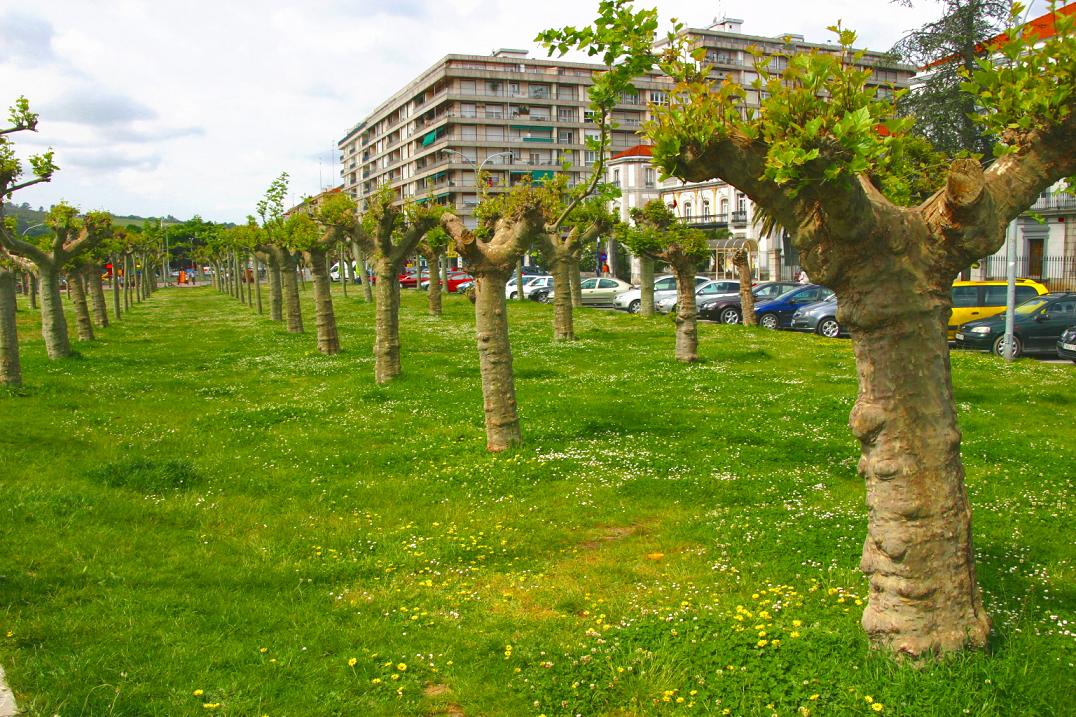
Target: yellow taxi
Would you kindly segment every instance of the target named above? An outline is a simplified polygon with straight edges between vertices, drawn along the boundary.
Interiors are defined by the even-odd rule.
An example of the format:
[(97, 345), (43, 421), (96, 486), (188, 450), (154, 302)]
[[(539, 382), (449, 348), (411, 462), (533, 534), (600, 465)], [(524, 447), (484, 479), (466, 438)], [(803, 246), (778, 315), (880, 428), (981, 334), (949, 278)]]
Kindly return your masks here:
[[(948, 340), (953, 341), (958, 327), (967, 322), (992, 316), (1003, 312), (1006, 307), (1007, 285), (1006, 281), (955, 281), (951, 289), (952, 309), (948, 322)], [(1049, 292), (1047, 287), (1030, 279), (1016, 279), (1015, 302), (1018, 305), (1027, 300)]]

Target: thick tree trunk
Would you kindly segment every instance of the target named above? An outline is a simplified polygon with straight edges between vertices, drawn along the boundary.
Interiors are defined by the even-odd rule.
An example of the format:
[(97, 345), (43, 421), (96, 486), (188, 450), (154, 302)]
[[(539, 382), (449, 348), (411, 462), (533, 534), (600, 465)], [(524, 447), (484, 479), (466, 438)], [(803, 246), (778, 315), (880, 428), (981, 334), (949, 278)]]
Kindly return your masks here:
[(270, 314), (271, 320), (280, 322), (283, 321), (282, 275), (279, 261), (273, 253), (270, 253), (268, 258), (269, 276), (270, 300)]
[(676, 327), (675, 358), (682, 362), (693, 362), (698, 360), (697, 349), (698, 345), (697, 332), (697, 313), (694, 278), (696, 265), (694, 260), (673, 262), (673, 266), (677, 287), (677, 310), (675, 319)]
[(131, 298), (133, 275), (131, 268), (131, 261), (130, 257), (125, 255), (123, 258), (123, 285), (124, 309), (129, 312), (131, 305)]
[(303, 333), (303, 324), (298, 284), (297, 267), (298, 262), (296, 257), (288, 251), (281, 251), (281, 262), (280, 271), (283, 282), (284, 296), (286, 307), (286, 320), (288, 333)]
[(86, 275), (91, 291), (94, 315), (98, 326), (104, 328), (109, 326), (109, 319), (106, 298), (104, 292), (103, 283), (101, 277), (101, 266), (94, 264), (88, 267)]
[(567, 261), (567, 269), (570, 282), (572, 306), (578, 308), (583, 307), (581, 288), (581, 279), (579, 257), (577, 256)]
[(746, 325), (757, 325), (754, 308), (754, 296), (751, 292), (752, 273), (747, 252), (739, 249), (734, 255), (734, 263), (737, 268), (740, 285), (741, 311), (742, 322)]
[(556, 256), (556, 251), (554, 248), (550, 268), (554, 281), (553, 293), (554, 303), (554, 341), (575, 341), (573, 315), (573, 289), (570, 278), (571, 262), (565, 258)]
[(648, 317), (652, 317), (655, 313), (654, 288), (654, 260), (650, 257), (644, 255), (639, 257), (640, 265), (640, 315)]
[(520, 301), (526, 301), (523, 290), (523, 259), (521, 256), (517, 262), (515, 271), (516, 289), (517, 299)]
[(79, 269), (72, 269), (68, 274), (68, 283), (72, 291), (72, 301), (76, 317), (77, 334), (80, 341), (94, 341), (93, 327), (86, 295), (83, 272)]
[(20, 364), (16, 318), (16, 300), (15, 273), (0, 268), (0, 384), (11, 386), (19, 386), (22, 382), (21, 368)]
[(522, 444), (522, 438), (517, 409), (512, 360), (508, 331), (506, 298), (504, 288), (510, 273), (506, 270), (476, 272), (475, 292), (476, 332), (483, 392), (488, 451), (498, 452)]
[(986, 645), (991, 623), (983, 608), (975, 572), (970, 513), (960, 455), (960, 438), (952, 395), (946, 325), (949, 313), (948, 286), (939, 288), (934, 298), (911, 289), (895, 294), (892, 281), (869, 298), (848, 290), (839, 295), (841, 323), (851, 328), (859, 378), (859, 396), (850, 416), (850, 427), (862, 444), (859, 471), (866, 479), (869, 520), (861, 567), (870, 578), (870, 597), (861, 622), (874, 643), (900, 653), (915, 655)]
[(401, 373), (399, 326), (399, 306), (400, 300), (399, 271), (398, 266), (386, 258), (380, 258), (375, 263), (377, 296), (374, 351), (375, 361), (375, 381), (380, 384), (390, 381)]
[(39, 282), (36, 274), (31, 272), (29, 276), (30, 290), (29, 298), (30, 308), (33, 310), (38, 310), (39, 306), (38, 298), (39, 292)]
[(313, 249), (307, 252), (307, 259), (311, 267), (314, 293), (317, 342), (318, 350), (324, 354), (335, 354), (340, 352), (340, 347), (332, 300), (330, 279), (327, 264), (327, 252), (323, 249)]
[(69, 356), (71, 352), (66, 320), (63, 310), (62, 297), (59, 281), (59, 272), (52, 266), (39, 266), (39, 279), (41, 287), (41, 309), (42, 333), (49, 359), (63, 358)]

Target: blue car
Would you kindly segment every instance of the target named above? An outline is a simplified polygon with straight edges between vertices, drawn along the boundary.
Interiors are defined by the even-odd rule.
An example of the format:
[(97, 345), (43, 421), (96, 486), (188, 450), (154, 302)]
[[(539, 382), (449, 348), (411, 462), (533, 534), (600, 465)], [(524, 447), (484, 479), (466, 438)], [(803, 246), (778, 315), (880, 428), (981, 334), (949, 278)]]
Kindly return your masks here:
[(793, 314), (798, 310), (808, 305), (824, 301), (833, 296), (834, 292), (827, 288), (816, 284), (808, 284), (788, 292), (772, 300), (755, 305), (755, 314), (758, 325), (767, 328), (773, 329), (790, 327)]

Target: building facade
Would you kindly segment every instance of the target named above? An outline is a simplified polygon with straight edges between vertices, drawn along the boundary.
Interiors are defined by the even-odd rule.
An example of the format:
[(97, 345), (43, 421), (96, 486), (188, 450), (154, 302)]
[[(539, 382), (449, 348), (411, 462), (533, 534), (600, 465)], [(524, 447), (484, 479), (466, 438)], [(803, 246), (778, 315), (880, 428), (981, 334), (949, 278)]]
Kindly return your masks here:
[[(525, 50), (500, 50), (489, 56), (448, 55), (383, 103), (339, 141), (344, 189), (360, 203), (384, 183), (392, 187), (398, 201), (437, 201), (448, 205), (470, 226), (475, 226), (473, 211), (482, 193), (503, 191), (519, 182), (534, 182), (554, 174), (567, 164), (571, 184), (586, 181), (597, 158), (586, 146), (586, 138), (599, 136), (591, 118), (587, 90), (602, 65), (529, 59)], [(635, 134), (646, 115), (647, 102), (660, 101), (671, 82), (655, 77), (636, 83), (638, 94), (625, 94), (612, 115), (618, 127), (612, 134), (610, 150), (615, 153), (638, 143)], [(481, 170), (483, 187), (477, 186)]]

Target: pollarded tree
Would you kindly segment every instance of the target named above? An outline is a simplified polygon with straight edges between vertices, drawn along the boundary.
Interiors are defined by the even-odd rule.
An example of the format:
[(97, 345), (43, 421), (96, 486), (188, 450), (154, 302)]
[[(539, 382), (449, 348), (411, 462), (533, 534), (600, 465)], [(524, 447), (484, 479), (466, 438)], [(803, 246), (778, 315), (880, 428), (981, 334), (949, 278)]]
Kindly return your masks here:
[(673, 271), (677, 288), (675, 358), (682, 362), (693, 362), (698, 359), (697, 314), (694, 278), (700, 265), (709, 255), (706, 232), (684, 226), (661, 200), (652, 200), (640, 208), (633, 208), (631, 212), (635, 227), (622, 226), (619, 239), (636, 254), (669, 265)]
[[(573, 202), (566, 189), (566, 175), (561, 174), (548, 187), (566, 199), (566, 204), (573, 205), (567, 215), (551, 222), (538, 241), (547, 259), (554, 282), (554, 341), (575, 341), (573, 318), (573, 308), (582, 303), (575, 298), (580, 272), (580, 259), (583, 248), (593, 244), (598, 237), (611, 231), (615, 220), (607, 208), (608, 202), (614, 196), (607, 189), (578, 203)], [(588, 194), (598, 186), (596, 182), (586, 190)], [(598, 179), (600, 167), (595, 172), (592, 179)]]
[(91, 341), (95, 339), (88, 298), (87, 268), (91, 267), (90, 260), (87, 252), (67, 262), (64, 268), (76, 318), (77, 335), (80, 341)]
[(399, 274), (406, 259), (413, 254), (424, 235), (436, 226), (443, 209), (439, 205), (410, 203), (395, 207), (393, 190), (386, 185), (370, 198), (367, 210), (363, 215), (360, 233), (366, 236), (359, 241), (371, 247), (376, 280), (375, 373), (377, 383), (386, 383), (400, 374), (399, 304), (400, 300)]
[(516, 403), (511, 351), (509, 343), (505, 286), (520, 257), (546, 229), (558, 205), (557, 193), (546, 187), (535, 187), (519, 184), (509, 193), (488, 198), (479, 205), (480, 226), (472, 233), (455, 214), (447, 213), (441, 217), (442, 225), (453, 239), (456, 249), (475, 278), (476, 331), (484, 402), (487, 450), (497, 452), (519, 445), (522, 439)]
[(42, 331), (49, 357), (54, 359), (68, 356), (71, 352), (66, 320), (64, 316), (60, 288), (60, 277), (67, 264), (111, 235), (112, 229), (111, 216), (106, 212), (91, 212), (81, 219), (76, 208), (60, 202), (49, 210), (46, 223), (52, 231), (52, 237), (46, 236), (35, 242), (17, 238), (5, 232), (0, 232), (0, 244), (11, 253), (29, 260), (36, 266), (41, 288)]
[[(714, 85), (706, 68), (676, 52), (678, 36), (670, 36), (670, 51), (661, 57), (642, 53), (678, 80), (670, 107), (657, 109), (645, 133), (653, 141), (655, 160), (666, 174), (694, 182), (719, 178), (743, 191), (792, 232), (804, 266), (813, 279), (834, 289), (840, 301), (840, 322), (851, 331), (859, 378), (859, 393), (849, 423), (862, 448), (859, 471), (866, 478), (869, 519), (861, 566), (870, 579), (870, 597), (861, 622), (875, 645), (900, 653), (923, 655), (985, 645), (990, 628), (975, 575), (970, 509), (964, 483), (946, 337), (952, 278), (969, 263), (1000, 248), (1005, 227), (1053, 183), (1076, 173), (1076, 114), (1073, 110), (1076, 81), (1076, 39), (1071, 18), (1056, 16), (1056, 35), (1040, 43), (1014, 29), (999, 58), (982, 58), (964, 87), (977, 97), (983, 129), (997, 139), (995, 161), (987, 168), (967, 158), (940, 164), (930, 147), (911, 133), (913, 120), (896, 118), (893, 104), (878, 99), (866, 83), (870, 73), (854, 65), (854, 33), (836, 27), (840, 44), (831, 51), (792, 55), (780, 77), (760, 71), (759, 88), (769, 94), (758, 113), (743, 113), (743, 89), (729, 83)], [(561, 30), (557, 36), (565, 47), (583, 43), (611, 64), (620, 62), (626, 36), (640, 32), (652, 39), (656, 24), (656, 11), (636, 12), (621, 0), (605, 0), (595, 28)]]
[[(22, 164), (15, 154), (13, 145), (8, 136), (20, 131), (36, 131), (38, 115), (32, 112), (25, 97), (19, 97), (10, 110), (8, 126), (0, 128), (0, 255), (7, 246), (3, 239), (9, 237), (14, 238), (16, 233), (15, 223), (6, 221), (4, 214), (5, 204), (14, 192), (36, 184), (49, 181), (56, 170), (51, 149), (42, 155), (35, 155), (29, 158), (32, 176), (24, 181)], [(17, 336), (15, 329), (15, 268), (25, 270), (26, 266), (17, 264), (17, 257), (9, 256), (5, 259), (0, 258), (0, 383), (11, 385), (21, 385), (21, 371), (19, 362)]]
[(281, 321), (284, 317), (283, 307), (286, 303), (286, 318), (287, 330), (292, 333), (303, 333), (303, 327), (297, 275), (299, 253), (288, 248), (284, 228), (284, 201), (287, 195), (288, 175), (285, 171), (272, 182), (263, 199), (258, 202), (257, 209), (265, 235), (265, 244), (258, 248), (269, 257), (270, 299), (271, 319)]
[(356, 221), (356, 208), (352, 199), (344, 193), (333, 193), (315, 202), (307, 202), (303, 210), (294, 213), (285, 221), (285, 232), (289, 248), (301, 251), (312, 272), (318, 350), (326, 355), (339, 353), (340, 347), (331, 293), (331, 283), (328, 266), (329, 252), (350, 234)]
[(428, 288), (428, 311), (431, 316), (442, 316), (442, 278), (440, 269), (443, 258), (450, 241), (449, 235), (440, 227), (435, 227), (427, 232), (418, 246), (418, 252), (425, 258), (430, 269)]

